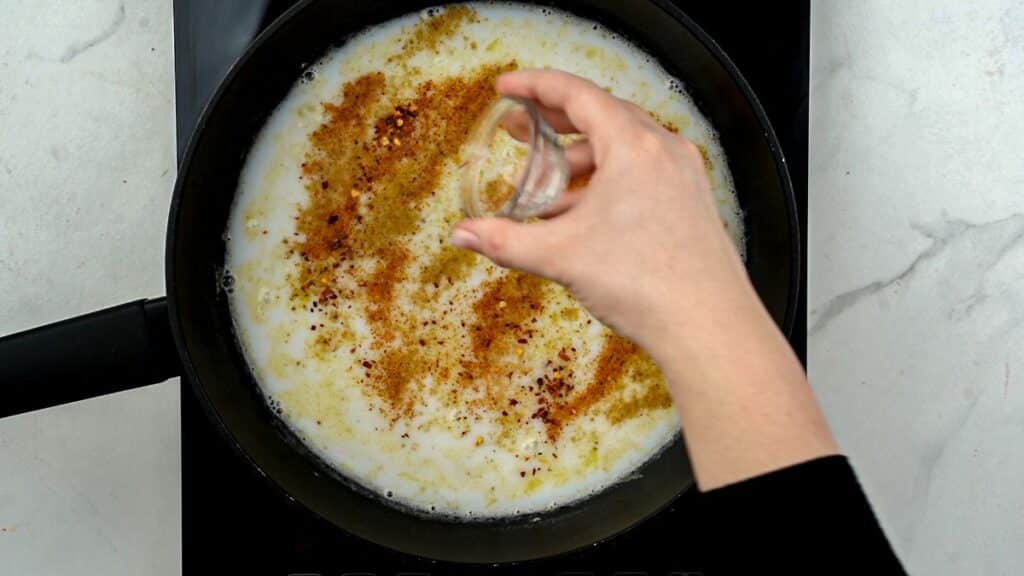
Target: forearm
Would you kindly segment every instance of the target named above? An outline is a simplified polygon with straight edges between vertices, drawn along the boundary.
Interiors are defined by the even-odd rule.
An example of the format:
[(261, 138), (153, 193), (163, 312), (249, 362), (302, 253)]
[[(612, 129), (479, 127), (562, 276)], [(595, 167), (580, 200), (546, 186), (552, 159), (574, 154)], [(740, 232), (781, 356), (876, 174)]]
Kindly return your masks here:
[(821, 456), (835, 454), (837, 448), (798, 360), (748, 285), (744, 284), (726, 295), (719, 294), (700, 310), (666, 311), (668, 317), (686, 319), (677, 323), (678, 330), (650, 346), (652, 355), (662, 368), (674, 397), (699, 487), (708, 490)]

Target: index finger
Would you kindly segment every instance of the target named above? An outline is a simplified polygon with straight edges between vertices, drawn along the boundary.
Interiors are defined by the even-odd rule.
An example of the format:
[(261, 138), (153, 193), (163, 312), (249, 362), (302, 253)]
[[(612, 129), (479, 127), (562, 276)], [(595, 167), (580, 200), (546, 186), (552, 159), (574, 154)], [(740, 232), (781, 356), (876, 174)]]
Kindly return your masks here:
[(505, 73), (497, 79), (497, 89), (503, 94), (536, 101), (546, 108), (564, 111), (570, 123), (581, 132), (591, 137), (592, 142), (600, 143), (606, 135), (610, 135), (613, 129), (609, 124), (614, 124), (616, 119), (624, 117), (627, 113), (619, 100), (589, 80), (558, 70), (537, 69)]

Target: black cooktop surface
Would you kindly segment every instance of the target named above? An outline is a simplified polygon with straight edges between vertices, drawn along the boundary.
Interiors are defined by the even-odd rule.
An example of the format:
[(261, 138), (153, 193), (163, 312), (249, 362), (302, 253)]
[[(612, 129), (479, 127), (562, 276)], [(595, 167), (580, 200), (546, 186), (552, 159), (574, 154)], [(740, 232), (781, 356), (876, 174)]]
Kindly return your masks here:
[[(346, 534), (284, 498), (237, 457), (208, 422), (187, 384), (182, 387), (183, 560), (184, 574), (244, 573), (265, 574), (383, 575), (406, 574), (475, 574), (485, 571), (480, 567), (467, 567), (431, 562), (395, 553)], [(809, 29), (809, 0), (780, 3), (673, 1), (721, 45), (750, 83), (769, 116), (787, 158), (797, 198), (802, 238), (806, 238)], [(228, 67), (260, 31), (296, 0), (174, 0), (174, 24), (178, 149), (180, 158), (197, 118)], [(583, 551), (550, 560), (486, 570), (503, 574), (651, 575), (699, 574), (705, 569), (700, 546), (701, 526), (692, 521), (693, 493), (687, 493), (667, 509), (627, 533)], [(792, 342), (802, 360), (805, 356), (806, 343), (805, 310), (806, 274), (802, 275), (801, 297)]]

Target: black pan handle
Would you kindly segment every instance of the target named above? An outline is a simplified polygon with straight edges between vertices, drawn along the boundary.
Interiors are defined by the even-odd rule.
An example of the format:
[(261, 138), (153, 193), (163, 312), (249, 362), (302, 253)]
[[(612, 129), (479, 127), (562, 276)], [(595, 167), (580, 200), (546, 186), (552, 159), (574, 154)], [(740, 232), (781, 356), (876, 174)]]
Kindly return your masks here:
[(161, 382), (180, 374), (181, 370), (170, 327), (166, 298), (136, 301), (0, 338), (0, 417), (16, 414)]

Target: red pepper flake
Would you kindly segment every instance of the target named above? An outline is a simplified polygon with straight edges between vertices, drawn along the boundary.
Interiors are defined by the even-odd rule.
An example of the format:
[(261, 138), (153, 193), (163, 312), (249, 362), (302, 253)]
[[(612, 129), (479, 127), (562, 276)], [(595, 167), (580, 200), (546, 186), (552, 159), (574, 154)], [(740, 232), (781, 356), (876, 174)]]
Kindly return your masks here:
[(509, 400), (510, 405), (514, 406), (518, 404), (519, 403), (517, 399), (513, 398)]
[(524, 471), (520, 471), (520, 476), (523, 478), (525, 478), (526, 474), (526, 472)]
[(362, 364), (363, 367), (367, 369), (373, 368), (372, 367), (372, 363), (368, 361), (363, 361)]
[(559, 351), (558, 355), (559, 359), (566, 362), (570, 360), (569, 356), (564, 348), (563, 348)]
[(525, 338), (521, 338), (517, 340), (517, 343), (522, 344), (527, 344), (528, 342), (529, 341)]
[(328, 217), (327, 222), (330, 226), (334, 224), (339, 220), (339, 216), (336, 214), (332, 214)]

